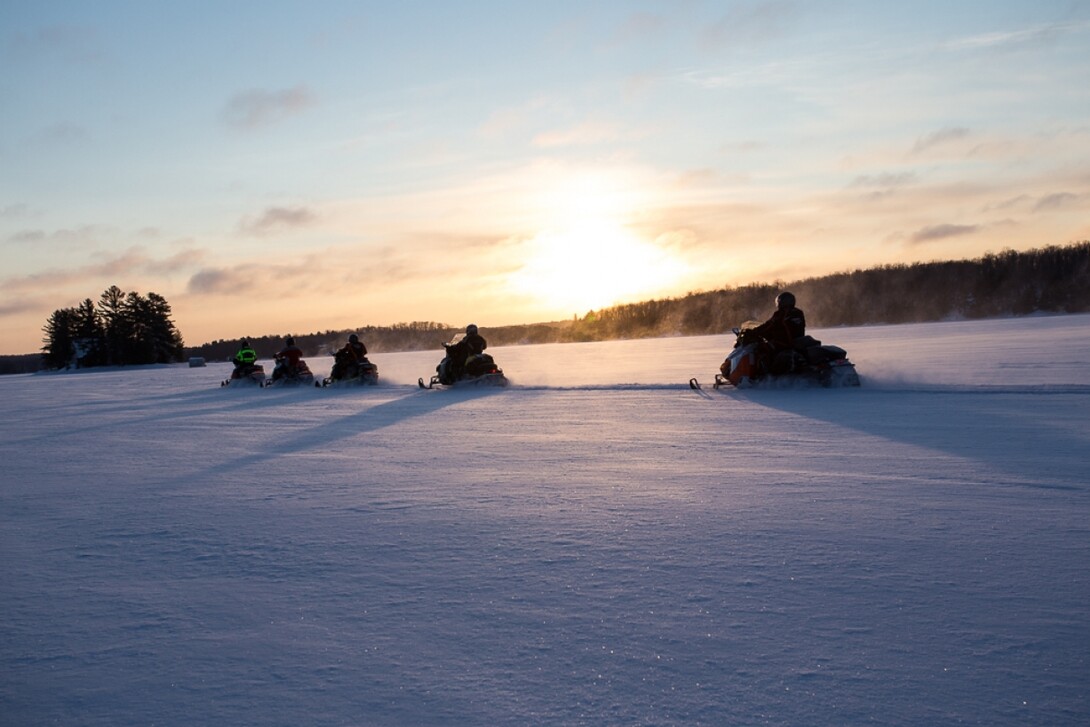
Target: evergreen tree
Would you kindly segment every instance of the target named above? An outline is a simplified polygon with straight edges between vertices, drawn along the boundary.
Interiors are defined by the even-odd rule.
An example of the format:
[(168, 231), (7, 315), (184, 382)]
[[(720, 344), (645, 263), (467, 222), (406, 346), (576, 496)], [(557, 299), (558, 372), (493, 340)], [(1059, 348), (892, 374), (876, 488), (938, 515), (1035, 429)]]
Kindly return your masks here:
[(105, 363), (111, 365), (119, 365), (125, 362), (125, 353), (126, 343), (129, 338), (128, 325), (125, 310), (125, 293), (115, 285), (104, 291), (100, 297), (98, 306), (104, 333), (104, 345)]
[(77, 314), (76, 309), (69, 308), (54, 310), (43, 329), (45, 336), (43, 340), (43, 359), (47, 367), (58, 369), (66, 367), (71, 363), (75, 353), (74, 334)]
[(74, 340), (79, 350), (79, 366), (95, 366), (103, 364), (106, 358), (105, 349), (105, 332), (99, 315), (91, 299), (87, 298), (75, 309), (74, 322)]
[(150, 333), (153, 344), (154, 355), (156, 363), (165, 363), (184, 360), (184, 342), (181, 335), (171, 318), (172, 312), (171, 306), (164, 297), (153, 292), (149, 292), (147, 296), (148, 309), (151, 315)]

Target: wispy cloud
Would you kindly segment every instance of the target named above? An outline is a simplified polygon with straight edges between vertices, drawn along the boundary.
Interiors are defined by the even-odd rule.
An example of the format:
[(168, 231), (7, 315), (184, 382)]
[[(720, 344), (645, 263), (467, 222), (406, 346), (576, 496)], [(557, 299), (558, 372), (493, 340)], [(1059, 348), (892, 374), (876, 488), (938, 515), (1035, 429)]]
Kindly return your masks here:
[(242, 233), (253, 236), (262, 236), (284, 232), (310, 225), (317, 220), (317, 215), (309, 209), (302, 207), (269, 207), (255, 218), (246, 218), (240, 222), (239, 228)]
[(611, 43), (620, 45), (637, 42), (642, 42), (661, 35), (665, 32), (669, 25), (669, 21), (665, 16), (644, 12), (633, 12), (619, 26)]
[(911, 243), (918, 244), (943, 239), (973, 234), (980, 229), (979, 225), (940, 224), (938, 225), (925, 227), (918, 230), (910, 236)]
[(710, 48), (728, 48), (762, 43), (780, 37), (796, 23), (800, 10), (799, 4), (788, 0), (763, 0), (755, 2), (745, 2), (734, 4), (731, 8), (720, 20), (706, 28), (701, 35), (702, 44)]
[(858, 176), (848, 185), (853, 188), (879, 188), (884, 189), (902, 187), (915, 182), (918, 176), (913, 172), (903, 172), (901, 173), (886, 173), (874, 175), (864, 175)]
[(1090, 22), (1063, 22), (1060, 23), (1041, 24), (1026, 28), (977, 34), (952, 40), (945, 45), (947, 49), (956, 51), (963, 50), (995, 50), (1012, 49), (1030, 46), (1048, 45), (1063, 35), (1090, 30)]
[(21, 315), (22, 314), (35, 311), (40, 309), (42, 304), (39, 300), (27, 297), (22, 297), (11, 300), (0, 301), (0, 318), (4, 317)]
[(42, 140), (48, 143), (62, 143), (66, 144), (86, 141), (89, 137), (88, 130), (84, 127), (79, 125), (66, 122), (61, 122), (44, 128), (39, 135)]
[(882, 200), (917, 182), (917, 175), (913, 172), (901, 172), (899, 173), (885, 173), (873, 175), (865, 175), (857, 176), (849, 185), (849, 189), (860, 191), (865, 199), (872, 200)]
[(16, 293), (35, 293), (45, 290), (69, 290), (78, 285), (92, 287), (106, 280), (111, 282), (126, 277), (175, 273), (191, 268), (203, 259), (204, 251), (192, 250), (182, 251), (168, 258), (160, 259), (150, 256), (143, 247), (135, 246), (114, 255), (101, 255), (94, 261), (87, 264), (69, 268), (55, 268), (28, 275), (12, 276), (0, 279), (4, 293), (10, 295)]
[(272, 91), (260, 89), (253, 89), (238, 93), (228, 101), (222, 113), (222, 119), (230, 127), (241, 130), (251, 130), (274, 124), (303, 111), (317, 102), (313, 94), (304, 84), (293, 88)]
[(17, 203), (0, 207), (0, 218), (12, 220), (22, 219), (30, 215), (30, 207), (23, 203)]
[(918, 139), (911, 150), (913, 154), (919, 154), (937, 147), (964, 140), (969, 137), (971, 133), (969, 129), (961, 127), (956, 127), (952, 128), (945, 128)]
[(36, 29), (15, 34), (11, 41), (11, 47), (18, 56), (33, 58), (41, 55), (54, 56), (66, 62), (81, 64), (102, 61), (105, 56), (97, 31), (89, 27), (71, 24), (58, 24), (40, 27)]
[(36, 244), (40, 243), (69, 249), (80, 248), (95, 244), (101, 239), (109, 235), (113, 231), (108, 228), (95, 225), (85, 225), (75, 228), (66, 228), (48, 232), (41, 229), (26, 229), (10, 234), (6, 239), (11, 242), (26, 244)]
[(603, 122), (587, 121), (565, 129), (546, 132), (536, 135), (532, 142), (535, 147), (548, 148), (600, 144), (632, 140), (639, 138), (639, 134), (613, 123)]
[(1080, 201), (1079, 195), (1067, 192), (1047, 194), (1035, 203), (1033, 210), (1036, 212), (1057, 210), (1063, 208), (1074, 206)]

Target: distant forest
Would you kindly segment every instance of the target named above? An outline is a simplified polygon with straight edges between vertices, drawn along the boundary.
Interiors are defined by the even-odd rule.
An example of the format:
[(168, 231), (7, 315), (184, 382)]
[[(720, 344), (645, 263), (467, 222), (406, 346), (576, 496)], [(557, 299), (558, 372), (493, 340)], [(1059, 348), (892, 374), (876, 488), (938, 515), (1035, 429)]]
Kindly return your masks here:
[[(604, 308), (568, 321), (482, 328), (490, 346), (598, 341), (655, 337), (721, 334), (748, 320), (764, 320), (773, 312), (775, 295), (786, 288), (795, 294), (811, 328), (1022, 316), (1040, 313), (1073, 313), (1090, 311), (1090, 240), (1066, 246), (1054, 246), (1021, 252), (1007, 251), (973, 260), (883, 266), (796, 281), (749, 285)], [(357, 332), (371, 353), (438, 349), (462, 328), (428, 321), (307, 334), (295, 334), (296, 343), (310, 356), (330, 353), (343, 345), (348, 333)], [(237, 351), (238, 340), (219, 340), (189, 350), (189, 354), (224, 361)], [(283, 346), (283, 336), (264, 335), (248, 339), (262, 357), (270, 356)]]
[[(972, 260), (884, 266), (788, 282), (778, 281), (603, 308), (568, 321), (484, 328), (483, 332), (491, 346), (628, 339), (671, 336), (720, 334), (747, 320), (765, 320), (773, 309), (775, 295), (786, 288), (795, 294), (811, 328), (1024, 316), (1041, 313), (1076, 313), (1090, 311), (1090, 240), (1064, 246), (1053, 246), (1021, 252), (1007, 251)], [(294, 335), (306, 356), (326, 355), (341, 346), (350, 332), (358, 333), (371, 353), (437, 349), (462, 328), (433, 322), (416, 322)], [(185, 350), (185, 355), (215, 360), (229, 359), (238, 349), (238, 339), (216, 341)], [(42, 356), (0, 356), (0, 373), (28, 372), (43, 367)], [(248, 338), (263, 359), (283, 347), (283, 335), (263, 335)], [(182, 358), (168, 343), (168, 358)]]

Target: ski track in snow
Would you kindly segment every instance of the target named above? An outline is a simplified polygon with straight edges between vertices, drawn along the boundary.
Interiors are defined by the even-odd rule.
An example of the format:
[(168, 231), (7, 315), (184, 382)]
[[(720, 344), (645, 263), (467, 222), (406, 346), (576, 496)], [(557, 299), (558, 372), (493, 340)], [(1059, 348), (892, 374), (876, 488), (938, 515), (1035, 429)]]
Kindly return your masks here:
[[(433, 373), (439, 353), (374, 354), (383, 381), (373, 388), (220, 389), (227, 364), (0, 377), (5, 412), (0, 440), (0, 724), (161, 725), (606, 725), (1081, 725), (1090, 723), (1090, 315), (813, 331), (816, 338), (845, 347), (864, 380), (862, 389), (779, 388), (711, 389), (710, 382), (732, 341), (727, 336), (502, 348), (491, 351), (512, 382), (508, 388), (420, 391), (414, 382)], [(332, 360), (308, 359), (319, 377)]]

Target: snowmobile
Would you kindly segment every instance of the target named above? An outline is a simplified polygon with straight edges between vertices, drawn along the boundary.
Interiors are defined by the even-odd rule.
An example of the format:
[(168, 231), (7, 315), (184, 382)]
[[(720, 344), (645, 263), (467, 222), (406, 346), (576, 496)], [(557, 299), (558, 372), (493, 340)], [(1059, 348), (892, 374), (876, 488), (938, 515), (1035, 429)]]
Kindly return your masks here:
[(325, 378), (321, 382), (315, 381), (315, 386), (325, 387), (330, 386), (343, 386), (374, 385), (378, 384), (378, 367), (365, 357), (359, 361), (352, 360), (351, 355), (342, 349), (334, 354), (335, 360), (330, 376)]
[(417, 382), (420, 388), (431, 389), (437, 386), (506, 386), (508, 382), (501, 369), (496, 365), (492, 356), (486, 353), (472, 354), (466, 358), (464, 366), (460, 368), (453, 363), (460, 358), (458, 348), (462, 337), (457, 337), (450, 342), (443, 344), (447, 353), (436, 368), (437, 374), (433, 376), (426, 385), (422, 377)]
[(221, 382), (221, 386), (244, 387), (256, 386), (261, 387), (265, 386), (266, 382), (266, 378), (264, 367), (260, 364), (254, 364), (236, 366), (233, 370), (229, 378)]
[[(841, 347), (826, 344), (808, 335), (797, 338), (793, 348), (767, 356), (765, 342), (755, 331), (759, 324), (752, 321), (732, 329), (736, 337), (735, 346), (720, 367), (720, 373), (715, 375), (714, 389), (727, 385), (743, 388), (762, 382), (810, 382), (825, 387), (858, 387), (861, 382), (854, 365), (847, 358), (847, 352)], [(699, 389), (700, 383), (695, 378), (690, 380), (690, 388)]]
[(304, 360), (300, 359), (295, 367), (291, 367), (286, 357), (278, 357), (270, 380), (265, 385), (266, 387), (277, 386), (287, 386), (310, 385), (315, 382), (314, 376)]

